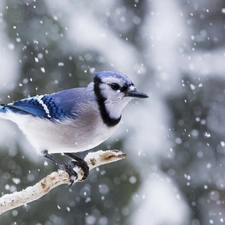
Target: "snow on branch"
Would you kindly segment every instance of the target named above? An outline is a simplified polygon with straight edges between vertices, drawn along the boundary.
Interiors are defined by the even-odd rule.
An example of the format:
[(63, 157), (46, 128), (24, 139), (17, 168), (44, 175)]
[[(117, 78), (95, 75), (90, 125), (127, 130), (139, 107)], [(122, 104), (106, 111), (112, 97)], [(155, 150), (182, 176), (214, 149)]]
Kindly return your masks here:
[[(31, 202), (36, 200), (40, 198), (46, 194), (52, 189), (60, 185), (64, 184), (68, 184), (70, 181), (69, 176), (66, 171), (61, 170), (56, 171), (58, 172), (54, 172), (44, 178), (40, 181), (34, 185), (23, 190), (19, 192), (15, 192), (11, 194), (7, 194), (3, 195), (0, 199), (0, 214), (12, 209)], [(116, 150), (109, 150), (105, 151), (99, 150), (100, 151), (88, 153), (84, 159), (88, 165), (90, 170), (96, 167), (113, 162), (126, 158), (126, 154), (120, 151)], [(74, 170), (78, 175), (78, 178), (73, 182), (82, 182), (83, 171), (80, 167), (75, 167)]]

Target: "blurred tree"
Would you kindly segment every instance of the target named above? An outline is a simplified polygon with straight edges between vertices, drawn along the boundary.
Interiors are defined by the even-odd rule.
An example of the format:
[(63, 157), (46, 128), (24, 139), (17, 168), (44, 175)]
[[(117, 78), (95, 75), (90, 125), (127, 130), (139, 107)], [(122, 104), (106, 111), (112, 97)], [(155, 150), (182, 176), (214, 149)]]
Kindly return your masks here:
[[(103, 70), (120, 70), (126, 73), (148, 92), (150, 99), (144, 103), (135, 102), (125, 113), (122, 126), (114, 137), (99, 147), (99, 149), (116, 148), (125, 150), (129, 155), (126, 160), (93, 171), (87, 180), (70, 188), (61, 186), (43, 198), (28, 205), (3, 214), (0, 219), (0, 224), (59, 225), (65, 224), (110, 225), (138, 224), (167, 225), (201, 225), (220, 224), (225, 222), (224, 193), (225, 178), (224, 173), (225, 132), (224, 103), (225, 68), (224, 59), (225, 46), (224, 33), (225, 2), (221, 0), (212, 1), (208, 0), (182, 1), (173, 0), (168, 2), (158, 0), (108, 1), (63, 1), (9, 0), (0, 2), (0, 60), (1, 70), (0, 81), (1, 103), (39, 94), (56, 92), (68, 88), (87, 85), (91, 81), (93, 72)], [(1, 121), (0, 132), (0, 173), (2, 178), (0, 184), (2, 194), (22, 189), (34, 183), (58, 167), (50, 163), (45, 167), (43, 158), (29, 153), (30, 147), (21, 133), (12, 124)]]

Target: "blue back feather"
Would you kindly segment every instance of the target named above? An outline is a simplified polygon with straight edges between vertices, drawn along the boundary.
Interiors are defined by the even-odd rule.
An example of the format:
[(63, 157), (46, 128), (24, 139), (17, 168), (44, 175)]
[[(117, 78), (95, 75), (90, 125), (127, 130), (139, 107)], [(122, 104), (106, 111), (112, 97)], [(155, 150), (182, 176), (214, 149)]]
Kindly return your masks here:
[(86, 99), (85, 88), (74, 88), (52, 94), (32, 97), (16, 101), (7, 105), (0, 106), (0, 112), (13, 111), (11, 112), (22, 114), (28, 114), (51, 120), (59, 119), (61, 120), (68, 117), (72, 118), (76, 117), (80, 107), (80, 103), (85, 103)]

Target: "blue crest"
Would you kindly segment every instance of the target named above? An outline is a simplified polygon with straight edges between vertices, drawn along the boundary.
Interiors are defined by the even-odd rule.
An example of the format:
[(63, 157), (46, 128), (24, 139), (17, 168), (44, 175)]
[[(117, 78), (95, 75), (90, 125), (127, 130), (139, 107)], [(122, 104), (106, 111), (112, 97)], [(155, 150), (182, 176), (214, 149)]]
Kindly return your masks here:
[(129, 77), (125, 74), (121, 72), (117, 71), (104, 71), (100, 72), (97, 72), (93, 74), (100, 79), (104, 77), (115, 77), (119, 79), (123, 80), (124, 83), (128, 85), (133, 85), (133, 83)]

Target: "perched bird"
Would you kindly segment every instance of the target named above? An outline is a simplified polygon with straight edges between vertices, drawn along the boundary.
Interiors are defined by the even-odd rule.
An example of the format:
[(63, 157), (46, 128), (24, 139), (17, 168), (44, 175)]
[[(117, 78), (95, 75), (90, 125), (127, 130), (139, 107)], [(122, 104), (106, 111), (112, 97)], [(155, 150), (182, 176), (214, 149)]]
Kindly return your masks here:
[[(87, 87), (70, 89), (51, 94), (41, 95), (20, 100), (7, 104), (0, 105), (0, 118), (10, 120), (16, 123), (26, 136), (30, 143), (34, 146), (38, 153), (51, 160), (67, 171), (70, 176), (71, 185), (74, 179), (77, 175), (73, 169), (75, 165), (80, 166), (84, 171), (84, 179), (88, 176), (89, 170), (86, 162), (82, 159), (70, 153), (84, 151), (95, 147), (111, 136), (118, 127), (120, 122), (123, 109), (133, 98), (147, 98), (147, 95), (137, 90), (135, 86), (129, 77), (121, 72), (111, 71), (96, 72), (92, 82)], [(63, 163), (51, 155), (53, 153), (64, 153), (64, 155), (72, 159), (71, 163)]]

